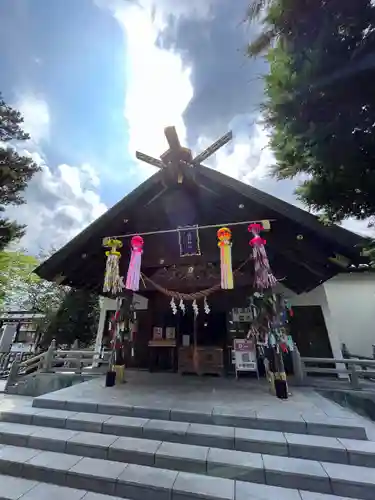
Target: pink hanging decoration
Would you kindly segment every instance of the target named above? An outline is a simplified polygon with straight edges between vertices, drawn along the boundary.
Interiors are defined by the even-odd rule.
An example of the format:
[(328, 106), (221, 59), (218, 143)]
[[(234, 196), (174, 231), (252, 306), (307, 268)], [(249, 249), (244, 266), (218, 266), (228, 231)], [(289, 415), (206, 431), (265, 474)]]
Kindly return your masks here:
[(139, 285), (141, 270), (141, 262), (144, 242), (141, 236), (136, 235), (132, 237), (131, 242), (131, 248), (132, 246), (131, 255), (127, 276), (125, 288), (129, 290), (135, 291), (139, 291)]
[(272, 272), (270, 266), (265, 247), (266, 240), (261, 237), (260, 233), (263, 229), (262, 224), (254, 223), (248, 226), (248, 231), (252, 233), (253, 237), (249, 243), (253, 249), (254, 269), (255, 274), (254, 279), (254, 285), (256, 289), (264, 290), (272, 287), (276, 285), (277, 281)]

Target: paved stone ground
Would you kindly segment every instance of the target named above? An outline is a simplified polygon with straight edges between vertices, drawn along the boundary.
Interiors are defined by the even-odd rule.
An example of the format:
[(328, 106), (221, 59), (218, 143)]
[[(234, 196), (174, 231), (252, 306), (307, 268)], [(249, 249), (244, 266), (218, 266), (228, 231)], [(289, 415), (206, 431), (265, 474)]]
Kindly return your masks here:
[(111, 388), (105, 388), (103, 378), (96, 379), (49, 394), (48, 398), (69, 401), (91, 402), (105, 404), (111, 403), (158, 408), (169, 408), (204, 412), (211, 411), (215, 408), (224, 408), (231, 414), (241, 413), (245, 411), (256, 412), (259, 418), (265, 418), (269, 415), (278, 416), (282, 419), (292, 419), (297, 415), (304, 417), (315, 416), (328, 423), (331, 418), (353, 419), (366, 428), (369, 439), (375, 441), (375, 423), (325, 398), (310, 388), (303, 388), (291, 387), (291, 396), (287, 401), (280, 400), (270, 394), (266, 380), (242, 379), (238, 380), (222, 378), (211, 378), (188, 376), (181, 376), (177, 374), (153, 373), (129, 370), (126, 374), (127, 383), (122, 385)]

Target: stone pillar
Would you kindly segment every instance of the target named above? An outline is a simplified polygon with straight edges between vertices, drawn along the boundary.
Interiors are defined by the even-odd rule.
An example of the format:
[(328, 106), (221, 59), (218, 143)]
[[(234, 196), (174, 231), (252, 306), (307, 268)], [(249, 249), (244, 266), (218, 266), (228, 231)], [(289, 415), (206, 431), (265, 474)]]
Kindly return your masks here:
[[(95, 353), (99, 353), (101, 352), (103, 333), (105, 325), (107, 306), (106, 300), (105, 299), (101, 301), (100, 315), (99, 319), (96, 339), (95, 344)], [(99, 363), (99, 355), (95, 354), (95, 358), (97, 358), (93, 360), (93, 367), (98, 367)]]
[[(335, 359), (344, 359), (341, 347), (341, 343), (335, 327), (334, 318), (332, 318), (331, 312), (329, 307), (329, 303), (324, 285), (321, 287), (323, 294), (321, 306), (327, 329), (333, 355)], [(336, 368), (345, 371), (346, 367), (344, 363), (336, 363)], [(338, 378), (345, 379), (349, 380), (349, 375), (344, 374), (338, 374)]]
[(294, 344), (293, 352), (292, 350), (291, 353), (292, 358), (293, 362), (294, 380), (294, 381), (296, 385), (302, 385), (304, 382), (304, 372), (303, 365), (300, 354), (298, 348), (296, 344)]

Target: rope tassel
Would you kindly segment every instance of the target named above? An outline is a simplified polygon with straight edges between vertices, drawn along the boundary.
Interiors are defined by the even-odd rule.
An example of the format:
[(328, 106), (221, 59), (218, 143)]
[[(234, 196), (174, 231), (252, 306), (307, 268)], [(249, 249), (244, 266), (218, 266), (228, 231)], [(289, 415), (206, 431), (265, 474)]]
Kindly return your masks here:
[(231, 240), (231, 232), (229, 228), (224, 227), (218, 230), (217, 235), (219, 241), (218, 245), (220, 249), (221, 271), (221, 289), (233, 289), (234, 287), (233, 273), (232, 269)]
[(141, 271), (141, 262), (143, 250), (143, 246), (144, 242), (141, 236), (135, 235), (131, 240), (131, 248), (132, 246), (131, 254), (127, 276), (125, 287), (126, 289), (134, 291), (139, 291), (139, 286)]
[(254, 287), (260, 290), (271, 288), (277, 284), (277, 281), (271, 270), (265, 247), (266, 240), (261, 237), (260, 233), (263, 229), (262, 224), (250, 224), (248, 227), (248, 231), (252, 233), (253, 237), (249, 243), (253, 250), (254, 270)]

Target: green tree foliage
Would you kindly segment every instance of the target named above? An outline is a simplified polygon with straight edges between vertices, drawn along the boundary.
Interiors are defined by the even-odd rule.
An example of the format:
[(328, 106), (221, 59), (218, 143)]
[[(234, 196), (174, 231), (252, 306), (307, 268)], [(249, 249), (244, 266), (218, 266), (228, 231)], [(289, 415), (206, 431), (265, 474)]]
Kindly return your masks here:
[(29, 286), (33, 286), (35, 282), (40, 279), (32, 273), (39, 261), (34, 257), (21, 252), (0, 251), (0, 308), (7, 306), (11, 307), (13, 302), (15, 305), (24, 299), (24, 295), (25, 289)]
[[(329, 221), (337, 222), (347, 217), (366, 218), (375, 214), (375, 96), (372, 83), (375, 73), (375, 57), (372, 66), (367, 63), (367, 71), (359, 71), (364, 60), (368, 61), (375, 49), (375, 4), (370, 0), (270, 0), (264, 3), (267, 8), (263, 22), (263, 34), (269, 32), (271, 42), (266, 55), (270, 65), (270, 72), (265, 78), (266, 101), (263, 108), (266, 125), (271, 129), (271, 145), (276, 157), (275, 176), (280, 179), (297, 177), (302, 180), (297, 192), (299, 199), (313, 210), (320, 212)], [(263, 50), (268, 44), (263, 44), (258, 50)], [(255, 11), (255, 18), (260, 11)]]
[(20, 155), (17, 151), (17, 145), (30, 137), (23, 132), (22, 128), (23, 119), (20, 113), (9, 106), (5, 103), (0, 94), (0, 250), (2, 250), (12, 241), (21, 237), (24, 233), (25, 227), (7, 219), (3, 215), (7, 206), (14, 205), (19, 205), (25, 203), (22, 194), (31, 178), (41, 168), (29, 157)]
[(52, 319), (42, 340), (42, 345), (48, 346), (54, 338), (58, 345), (67, 344), (71, 346), (77, 339), (81, 345), (86, 346), (90, 345), (94, 340), (96, 336), (100, 312), (99, 303), (99, 297), (85, 290), (81, 290), (71, 289), (67, 294), (61, 304), (56, 314)]
[(44, 314), (43, 318), (38, 320), (37, 331), (37, 342), (46, 332), (50, 323), (54, 317), (69, 289), (69, 288), (42, 279), (33, 272), (36, 267), (45, 256), (43, 251), (38, 258), (28, 255), (24, 252), (10, 252), (2, 251), (0, 254), (0, 309), (25, 310)]
[[(26, 251), (0, 251), (0, 308), (30, 310), (35, 312), (46, 313), (56, 312), (67, 292), (68, 288), (42, 279), (33, 272), (38, 265), (45, 257), (45, 253), (42, 252), (38, 257), (27, 255)], [(52, 249), (48, 254), (53, 253)]]

